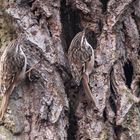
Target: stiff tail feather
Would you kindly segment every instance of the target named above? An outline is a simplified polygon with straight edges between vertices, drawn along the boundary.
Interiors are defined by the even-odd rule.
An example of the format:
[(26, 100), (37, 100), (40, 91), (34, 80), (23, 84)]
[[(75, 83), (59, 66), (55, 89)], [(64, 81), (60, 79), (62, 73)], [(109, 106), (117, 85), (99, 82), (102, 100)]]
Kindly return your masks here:
[(4, 116), (4, 114), (6, 111), (8, 105), (9, 99), (9, 98), (15, 87), (14, 85), (12, 86), (10, 86), (6, 91), (3, 96), (0, 109), (0, 120), (2, 120)]
[(83, 75), (82, 82), (86, 95), (89, 100), (91, 100), (95, 107), (96, 109), (95, 100), (95, 99), (91, 92), (91, 91), (88, 84), (88, 78), (86, 74), (84, 73)]

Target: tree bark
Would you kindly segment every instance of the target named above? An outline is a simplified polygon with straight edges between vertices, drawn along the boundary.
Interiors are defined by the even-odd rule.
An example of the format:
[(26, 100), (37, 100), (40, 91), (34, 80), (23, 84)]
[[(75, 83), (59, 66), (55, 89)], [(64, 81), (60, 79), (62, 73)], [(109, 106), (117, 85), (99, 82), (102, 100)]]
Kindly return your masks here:
[[(50, 1), (40, 0), (26, 0), (6, 1), (0, 0), (0, 45), (1, 47), (0, 54), (2, 54), (4, 47), (21, 32), (26, 35), (26, 40), (24, 43), (23, 49), (27, 57), (28, 63), (28, 69), (34, 65), (34, 68), (26, 77), (22, 83), (15, 89), (10, 98), (8, 109), (0, 126), (0, 139), (5, 140), (81, 140), (139, 140), (140, 134), (140, 109), (139, 107), (140, 73), (139, 67), (140, 63), (139, 57), (140, 53), (139, 46), (140, 20), (140, 0), (126, 0), (122, 1), (106, 0), (54, 0)], [(89, 107), (88, 100), (85, 95), (82, 85), (77, 86), (72, 78), (67, 56), (68, 49), (71, 41), (76, 34), (87, 26), (92, 32), (87, 39), (92, 46), (95, 52), (95, 63), (92, 74), (90, 75), (89, 84), (92, 93), (96, 100), (95, 104), (99, 111), (95, 111), (93, 104)]]

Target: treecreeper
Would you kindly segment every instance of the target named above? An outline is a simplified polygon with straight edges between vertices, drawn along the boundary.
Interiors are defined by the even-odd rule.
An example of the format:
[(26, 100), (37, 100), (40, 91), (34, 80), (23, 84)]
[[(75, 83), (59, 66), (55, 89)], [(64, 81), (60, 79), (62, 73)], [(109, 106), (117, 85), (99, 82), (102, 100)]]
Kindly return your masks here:
[(10, 95), (11, 95), (15, 87), (17, 87), (21, 81), (25, 76), (27, 63), (27, 59), (25, 54), (22, 49), (21, 44), (24, 38), (24, 36), (23, 35), (19, 35), (19, 37), (11, 42), (10, 43), (5, 49), (0, 59), (0, 90), (3, 96), (2, 98), (0, 110), (0, 119), (2, 120), (6, 111), (8, 104)]
[[(76, 34), (74, 38), (72, 39), (68, 52), (68, 58), (71, 71), (72, 76), (78, 86), (80, 85), (81, 81), (86, 95), (90, 102), (91, 100), (94, 105), (95, 105), (95, 99), (90, 89), (89, 84), (89, 76), (92, 72), (94, 67), (94, 51), (92, 47), (88, 42), (86, 36), (87, 32), (88, 34), (89, 29), (85, 28), (84, 30)], [(96, 106), (95, 107), (97, 110)]]

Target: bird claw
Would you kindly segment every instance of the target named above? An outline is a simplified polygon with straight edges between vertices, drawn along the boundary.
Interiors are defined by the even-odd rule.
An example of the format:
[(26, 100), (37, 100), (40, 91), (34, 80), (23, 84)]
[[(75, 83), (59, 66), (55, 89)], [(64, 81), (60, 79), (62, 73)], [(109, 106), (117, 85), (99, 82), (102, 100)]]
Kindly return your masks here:
[(37, 63), (32, 66), (31, 67), (30, 69), (25, 72), (25, 74), (28, 74), (29, 81), (30, 79), (32, 81), (30, 77), (31, 77), (31, 71), (36, 68), (37, 64), (39, 64), (39, 62)]
[(34, 69), (35, 69), (35, 68), (38, 63), (37, 63), (33, 65), (30, 69), (26, 71), (26, 74), (29, 73)]

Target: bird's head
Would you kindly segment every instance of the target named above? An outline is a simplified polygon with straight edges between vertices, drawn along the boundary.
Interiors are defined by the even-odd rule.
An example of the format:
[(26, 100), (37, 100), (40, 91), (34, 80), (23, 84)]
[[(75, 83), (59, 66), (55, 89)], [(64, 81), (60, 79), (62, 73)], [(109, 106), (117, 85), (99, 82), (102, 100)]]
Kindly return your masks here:
[(88, 42), (86, 37), (90, 30), (86, 27), (82, 32), (81, 45), (81, 47), (88, 46), (90, 45), (91, 46)]
[(80, 43), (81, 47), (88, 46), (90, 45), (93, 49), (96, 49), (97, 45), (97, 37), (94, 31), (94, 30), (89, 27), (86, 27), (82, 32), (81, 42)]
[(23, 34), (20, 34), (19, 37), (18, 37), (11, 42), (8, 46), (8, 48), (7, 46), (8, 52), (15, 54), (15, 53), (19, 53), (21, 50), (21, 43), (24, 41), (25, 37)]

